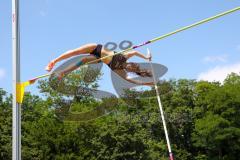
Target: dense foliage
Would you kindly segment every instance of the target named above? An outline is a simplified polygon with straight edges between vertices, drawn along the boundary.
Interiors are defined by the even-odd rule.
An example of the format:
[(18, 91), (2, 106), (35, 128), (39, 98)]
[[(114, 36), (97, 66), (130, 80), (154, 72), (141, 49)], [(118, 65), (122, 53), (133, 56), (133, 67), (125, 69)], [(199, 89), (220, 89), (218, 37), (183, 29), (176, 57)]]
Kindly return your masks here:
[[(69, 114), (70, 107), (75, 112), (85, 112), (88, 108), (92, 109), (100, 103), (93, 99), (79, 97), (79, 95), (75, 95), (71, 98), (56, 93), (51, 89), (46, 81), (42, 81), (39, 85), (40, 91), (46, 95), (43, 97), (35, 96), (30, 93), (26, 93), (22, 107), (22, 158), (25, 160), (46, 160), (50, 159), (69, 160), (160, 160), (168, 160), (168, 155), (162, 123), (159, 116), (159, 112), (154, 90), (137, 93), (133, 91), (126, 93), (127, 104), (120, 100), (112, 112), (107, 115), (91, 121), (82, 122), (76, 121), (70, 116), (83, 116), (80, 114)], [(232, 74), (221, 84), (216, 82), (212, 83), (204, 81), (187, 80), (185, 79), (164, 81), (159, 84), (159, 88), (166, 117), (169, 134), (175, 158), (178, 160), (238, 160), (240, 156), (240, 76), (236, 74)], [(11, 159), (11, 98), (4, 90), (0, 89), (0, 159), (6, 160)], [(111, 99), (106, 99), (105, 104), (113, 103)], [(132, 99), (133, 94), (136, 99)], [(131, 107), (131, 103), (136, 104)]]

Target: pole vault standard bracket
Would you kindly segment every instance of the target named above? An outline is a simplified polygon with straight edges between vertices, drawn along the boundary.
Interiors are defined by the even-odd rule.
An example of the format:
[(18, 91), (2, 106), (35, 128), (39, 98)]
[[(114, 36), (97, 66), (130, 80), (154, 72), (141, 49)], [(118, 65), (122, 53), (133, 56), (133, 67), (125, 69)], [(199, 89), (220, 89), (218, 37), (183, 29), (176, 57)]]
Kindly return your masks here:
[[(169, 154), (169, 158), (170, 160), (174, 160), (173, 155), (171, 148), (169, 137), (166, 124), (165, 120), (164, 113), (160, 97), (160, 95), (157, 84), (158, 80), (157, 82), (154, 72), (154, 71), (151, 60), (149, 61), (151, 68), (153, 77), (154, 85), (157, 97), (157, 99), (159, 107), (160, 114), (162, 121), (164, 129), (165, 136), (167, 144)], [(147, 47), (147, 52), (150, 57), (151, 55), (150, 50)]]

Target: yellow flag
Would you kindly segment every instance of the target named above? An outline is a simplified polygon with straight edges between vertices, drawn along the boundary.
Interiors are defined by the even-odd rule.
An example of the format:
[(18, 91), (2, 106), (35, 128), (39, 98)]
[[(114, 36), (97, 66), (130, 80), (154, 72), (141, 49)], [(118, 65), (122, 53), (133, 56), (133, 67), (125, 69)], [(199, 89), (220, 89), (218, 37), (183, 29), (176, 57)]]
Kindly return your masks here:
[(25, 81), (27, 82), (17, 83), (17, 84), (16, 99), (17, 103), (22, 103), (24, 95), (25, 88), (26, 86), (30, 85), (30, 81)]

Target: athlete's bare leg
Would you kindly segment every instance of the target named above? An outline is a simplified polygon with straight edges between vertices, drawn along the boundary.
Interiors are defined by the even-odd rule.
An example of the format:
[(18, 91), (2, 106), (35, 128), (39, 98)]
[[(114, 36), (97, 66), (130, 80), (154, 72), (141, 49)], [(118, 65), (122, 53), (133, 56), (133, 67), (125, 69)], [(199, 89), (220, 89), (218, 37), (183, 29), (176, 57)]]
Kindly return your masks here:
[[(80, 67), (80, 66), (92, 61), (95, 61), (97, 58), (93, 56), (89, 55), (90, 56), (86, 56), (82, 58), (79, 62), (72, 66), (68, 68), (67, 68), (62, 72), (58, 75), (58, 79), (62, 79), (62, 77), (66, 75)], [(98, 61), (94, 62), (97, 63), (97, 62)], [(94, 63), (89, 63), (92, 64)]]

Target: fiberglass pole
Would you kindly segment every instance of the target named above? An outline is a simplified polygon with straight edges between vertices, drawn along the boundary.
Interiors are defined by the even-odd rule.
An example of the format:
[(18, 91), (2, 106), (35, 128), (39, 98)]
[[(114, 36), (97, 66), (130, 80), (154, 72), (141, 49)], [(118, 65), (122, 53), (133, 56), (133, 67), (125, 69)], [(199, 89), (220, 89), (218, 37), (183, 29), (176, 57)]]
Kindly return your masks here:
[[(156, 78), (154, 72), (154, 71), (151, 60), (149, 62), (151, 66), (152, 73), (154, 82), (154, 86), (156, 91), (157, 99), (159, 106), (159, 108), (160, 112), (163, 125), (166, 139), (167, 143), (168, 150), (169, 154), (169, 158), (170, 160), (174, 160), (173, 155), (171, 148), (170, 142), (169, 138), (166, 124), (163, 110), (162, 103), (161, 104), (160, 94), (158, 90)], [(150, 51), (151, 50), (147, 49), (148, 55), (151, 55)]]
[(17, 85), (20, 81), (20, 53), (19, 34), (19, 1), (17, 0), (12, 0), (12, 60), (13, 66), (12, 64), (13, 70), (12, 68), (13, 74), (13, 82), (12, 80), (13, 85), (12, 96), (13, 96), (12, 105), (12, 160), (21, 160), (21, 104), (17, 102)]

